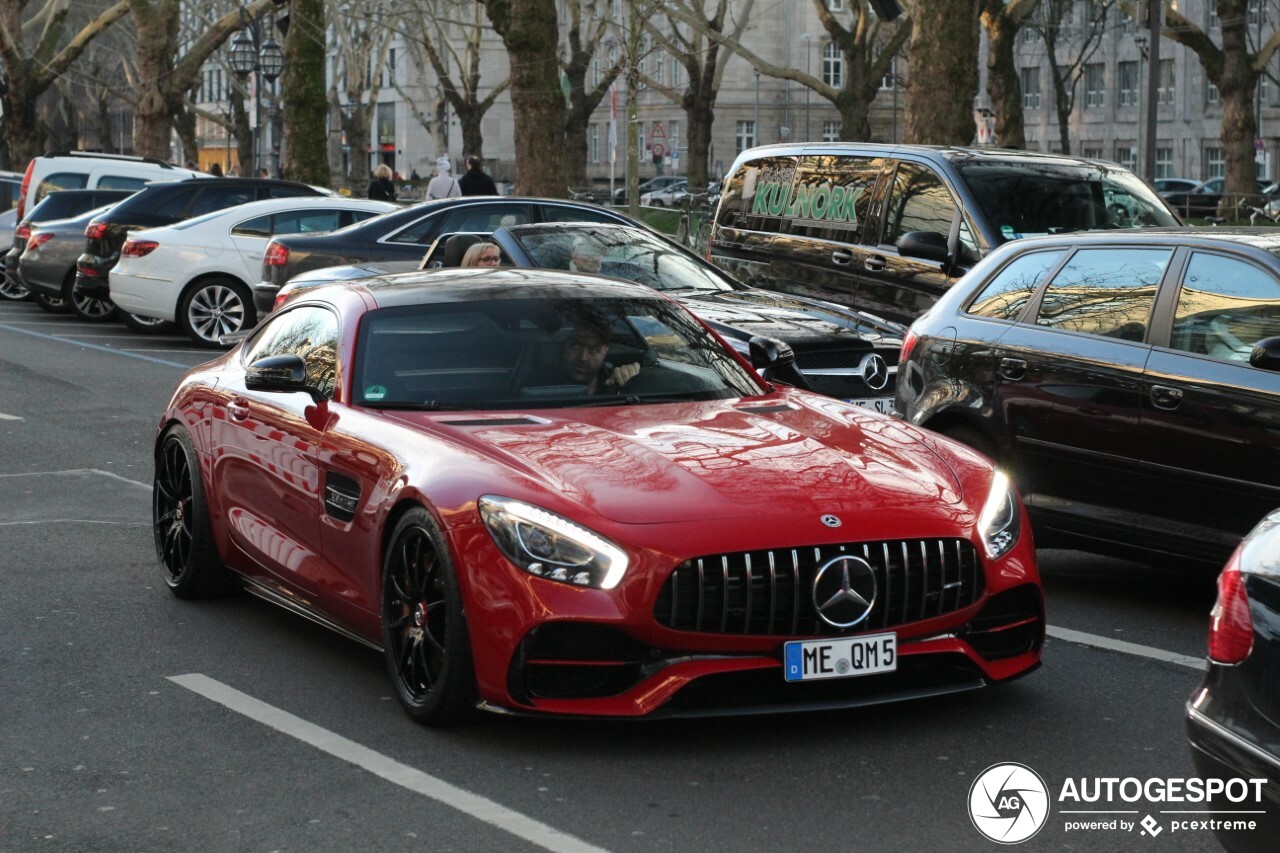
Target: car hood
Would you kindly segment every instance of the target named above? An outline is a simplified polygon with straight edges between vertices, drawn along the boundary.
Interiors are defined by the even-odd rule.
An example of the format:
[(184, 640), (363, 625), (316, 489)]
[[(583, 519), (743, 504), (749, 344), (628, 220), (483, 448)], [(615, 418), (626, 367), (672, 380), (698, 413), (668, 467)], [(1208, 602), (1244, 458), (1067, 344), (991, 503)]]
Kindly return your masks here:
[(894, 323), (817, 300), (756, 289), (689, 294), (672, 293), (681, 303), (723, 335), (745, 339), (758, 335), (776, 338), (792, 343), (833, 338), (860, 338), (871, 344), (900, 345), (905, 328)]
[(961, 501), (961, 488), (952, 469), (910, 427), (834, 400), (789, 392), (764, 402), (743, 400), (576, 409), (534, 410), (518, 420), (510, 412), (460, 415), (398, 412), (392, 415), (434, 432), (443, 431), (512, 471), (530, 476), (557, 501), (566, 499), (616, 522), (638, 524), (744, 517), (764, 520), (785, 513), (841, 513), (869, 507), (910, 511)]

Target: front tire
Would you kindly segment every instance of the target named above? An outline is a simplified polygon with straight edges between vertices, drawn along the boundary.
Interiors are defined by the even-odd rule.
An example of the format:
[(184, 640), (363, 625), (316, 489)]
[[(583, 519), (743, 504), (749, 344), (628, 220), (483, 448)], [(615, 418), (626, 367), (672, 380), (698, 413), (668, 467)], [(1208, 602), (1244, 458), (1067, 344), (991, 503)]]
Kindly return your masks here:
[(394, 529), (384, 561), (382, 587), (382, 626), (385, 660), (399, 702), (412, 719), (424, 725), (450, 725), (464, 722), (474, 715), (477, 696), (469, 637), (456, 571), (443, 536), (431, 515), (421, 507), (406, 512)]
[(50, 296), (41, 291), (31, 290), (32, 301), (40, 308), (50, 313), (59, 314), (69, 313), (71, 309), (67, 301), (63, 298)]
[(214, 545), (198, 457), (188, 432), (182, 427), (175, 425), (166, 430), (156, 454), (153, 487), (153, 531), (157, 556), (163, 569), (166, 583), (175, 596), (186, 599), (214, 597), (229, 591), (234, 586), (231, 574), (221, 563)]
[(179, 308), (179, 322), (184, 332), (199, 346), (206, 348), (225, 348), (221, 341), (222, 336), (250, 328), (256, 323), (256, 313), (250, 292), (243, 284), (228, 278), (211, 278), (200, 282), (189, 289), (181, 301)]

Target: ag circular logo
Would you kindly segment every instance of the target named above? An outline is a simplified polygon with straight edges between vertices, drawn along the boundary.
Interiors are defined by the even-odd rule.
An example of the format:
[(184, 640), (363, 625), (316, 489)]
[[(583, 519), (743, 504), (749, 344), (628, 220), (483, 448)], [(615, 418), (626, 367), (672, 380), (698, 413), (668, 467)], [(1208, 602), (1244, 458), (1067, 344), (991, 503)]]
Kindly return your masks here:
[(1021, 843), (1033, 837), (1047, 822), (1050, 806), (1048, 790), (1042, 778), (1032, 768), (1016, 763), (1000, 763), (987, 768), (974, 780), (969, 793), (968, 810), (975, 828), (988, 839), (1003, 844)]

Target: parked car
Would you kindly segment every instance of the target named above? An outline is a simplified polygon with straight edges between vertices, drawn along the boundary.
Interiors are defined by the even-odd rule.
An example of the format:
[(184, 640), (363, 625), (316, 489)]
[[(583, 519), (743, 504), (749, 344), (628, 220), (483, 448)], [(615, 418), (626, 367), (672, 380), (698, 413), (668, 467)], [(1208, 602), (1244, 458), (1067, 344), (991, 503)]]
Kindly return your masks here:
[(266, 245), (276, 235), (328, 232), (400, 208), (393, 203), (333, 196), (320, 199), (299, 196), (256, 201), (213, 212), (169, 226), (130, 232), (122, 247), (120, 260), (109, 273), (110, 301), (129, 313), (174, 322), (199, 346), (220, 347), (222, 336), (253, 326), (257, 321), (249, 284), (257, 279)]
[[(752, 338), (765, 335), (790, 345), (796, 359), (766, 377), (886, 413), (891, 411), (900, 345), (905, 328), (837, 305), (745, 288), (694, 253), (648, 230), (619, 225), (580, 223), (547, 223), (502, 227), (488, 238), (501, 248), (505, 264), (525, 268), (568, 269), (577, 243), (591, 244), (592, 256), (600, 259), (599, 274), (647, 285), (677, 300), (724, 338), (738, 352), (749, 358)], [(330, 282), (386, 274), (389, 270), (371, 265), (365, 268), (348, 266), (305, 273), (289, 282), (279, 295), (286, 300), (303, 290)], [(423, 261), (424, 268), (442, 267), (449, 241), (481, 239), (479, 235), (455, 235), (438, 240)]]
[(645, 206), (668, 207), (677, 205), (682, 197), (687, 194), (687, 180), (682, 179), (671, 183), (659, 189), (649, 191), (640, 195), (640, 203)]
[(158, 159), (132, 156), (62, 150), (48, 152), (29, 161), (23, 179), (17, 206), (19, 219), (46, 195), (54, 190), (81, 189), (120, 189), (136, 191), (150, 183), (181, 180), (203, 175), (203, 173), (179, 167)]
[(302, 183), (261, 178), (213, 178), (205, 177), (148, 186), (127, 201), (117, 205), (87, 226), (84, 235), (86, 240), (83, 253), (77, 263), (77, 285), (86, 295), (101, 299), (109, 299), (109, 272), (120, 259), (120, 252), (129, 231), (163, 226), (260, 199), (329, 196), (328, 191)]
[(490, 233), (503, 225), (554, 221), (609, 222), (647, 227), (621, 213), (591, 203), (514, 196), (506, 197), (459, 197), (425, 202), (324, 235), (294, 235), (273, 239), (265, 251), (261, 281), (253, 285), (255, 304), (260, 312), (270, 310), (281, 287), (298, 273), (330, 266), (390, 261), (420, 260), (440, 235), (456, 233)]
[[(33, 228), (42, 223), (76, 217), (89, 210), (106, 207), (132, 195), (136, 190), (122, 189), (79, 189), (53, 191), (43, 197), (16, 226), (11, 247), (5, 256), (5, 267), (7, 274), (13, 278), (13, 286), (26, 290), (25, 286), (18, 277), (18, 261), (24, 251)], [(58, 296), (43, 293), (38, 297), (41, 307), (58, 311), (69, 310), (70, 304)]]
[[(654, 192), (665, 188), (673, 184), (688, 180), (684, 177), (675, 175), (660, 175), (639, 184), (637, 194), (642, 198), (645, 193)], [(622, 187), (615, 189), (613, 195), (614, 204), (622, 205), (628, 203), (628, 197), (627, 188), (624, 183)]]
[[(1163, 195), (1167, 202), (1184, 218), (1205, 218), (1218, 216), (1220, 203), (1224, 192), (1225, 178), (1217, 177), (1205, 181), (1188, 190), (1166, 192)], [(1269, 186), (1268, 182), (1260, 180), (1256, 183), (1260, 194), (1265, 194)]]
[(1197, 180), (1185, 178), (1169, 177), (1165, 178), (1156, 178), (1151, 182), (1154, 189), (1162, 196), (1167, 197), (1172, 193), (1188, 192), (1193, 190), (1202, 183)]
[[(1272, 851), (1280, 834), (1280, 728), (1280, 694), (1275, 677), (1280, 668), (1280, 509), (1264, 518), (1242, 542), (1219, 575), (1217, 600), (1212, 612), (1209, 626), (1207, 674), (1187, 705), (1187, 731), (1197, 775), (1205, 779), (1244, 780), (1243, 788), (1250, 795), (1238, 807), (1251, 810), (1248, 818), (1258, 824), (1254, 829), (1243, 831), (1218, 824), (1213, 831), (1224, 847), (1234, 853)], [(1266, 780), (1258, 789), (1249, 781), (1257, 779)]]
[(1206, 228), (1148, 232), (1076, 234), (1011, 243), (991, 255), (909, 330), (900, 367), (896, 411), (910, 423), (944, 432), (997, 459), (1015, 477), (1036, 526), (1038, 545), (1057, 544), (1145, 559), (1185, 559), (1221, 565), (1246, 532), (1280, 502), (1280, 256), (1280, 232), (1249, 229)]
[(721, 196), (710, 236), (711, 259), (751, 286), (837, 302), (907, 324), (926, 310), (980, 258), (1007, 241), (1039, 234), (1179, 224), (1176, 215), (1147, 184), (1115, 163), (1022, 151), (861, 143), (774, 144), (739, 154)]
[(766, 383), (751, 369), (774, 367), (788, 356), (782, 343), (759, 337), (747, 363), (674, 302), (641, 285), (550, 271), (443, 269), (315, 289), (270, 316), (238, 349), (188, 372), (164, 410), (155, 445), (154, 534), (164, 580), (178, 597), (214, 594), (236, 584), (384, 652), (395, 695), (413, 720), (435, 724), (462, 722), (478, 709), (563, 716), (652, 717), (840, 708), (968, 690), (1009, 680), (1037, 668), (1045, 626), (1041, 587), (1018, 496), (991, 463), (959, 444), (829, 398)]
[[(7, 248), (0, 257), (0, 300), (6, 300), (15, 301), (29, 298), (29, 293), (20, 281), (11, 278), (8, 273), (7, 257), (8, 253)], [(16, 220), (17, 214), (15, 207), (0, 213), (0, 249), (12, 245), (17, 224)]]

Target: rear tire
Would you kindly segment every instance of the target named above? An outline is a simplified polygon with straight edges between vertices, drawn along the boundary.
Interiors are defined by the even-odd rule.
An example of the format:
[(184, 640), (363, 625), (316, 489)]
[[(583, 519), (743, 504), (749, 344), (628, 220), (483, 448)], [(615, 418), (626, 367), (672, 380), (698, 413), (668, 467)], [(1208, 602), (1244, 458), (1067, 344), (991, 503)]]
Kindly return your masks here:
[(114, 319), (117, 313), (117, 309), (109, 299), (94, 297), (85, 295), (82, 288), (77, 286), (77, 274), (73, 268), (65, 280), (62, 288), (63, 300), (70, 305), (71, 310), (81, 319), (91, 322), (104, 322)]
[(31, 292), (32, 300), (37, 306), (46, 311), (56, 314), (65, 314), (71, 311), (70, 306), (66, 300), (62, 298), (47, 295), (43, 292), (32, 290)]
[(166, 583), (175, 596), (186, 599), (214, 597), (232, 591), (235, 580), (219, 559), (213, 539), (198, 456), (188, 433), (182, 426), (174, 425), (167, 430), (156, 453), (153, 486), (153, 531), (157, 557), (163, 569)]
[(227, 348), (220, 342), (221, 336), (252, 328), (256, 323), (257, 317), (251, 293), (241, 282), (225, 277), (204, 279), (188, 289), (179, 304), (178, 320), (183, 331), (199, 346), (206, 348)]
[(22, 301), (30, 299), (31, 293), (29, 289), (19, 280), (6, 273), (0, 275), (0, 299), (8, 301)]
[(155, 335), (172, 333), (177, 330), (177, 324), (170, 321), (121, 312), (120, 318), (123, 324), (133, 331), (143, 334), (151, 334)]

